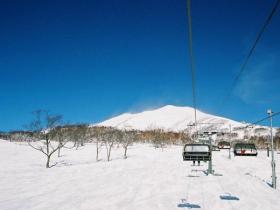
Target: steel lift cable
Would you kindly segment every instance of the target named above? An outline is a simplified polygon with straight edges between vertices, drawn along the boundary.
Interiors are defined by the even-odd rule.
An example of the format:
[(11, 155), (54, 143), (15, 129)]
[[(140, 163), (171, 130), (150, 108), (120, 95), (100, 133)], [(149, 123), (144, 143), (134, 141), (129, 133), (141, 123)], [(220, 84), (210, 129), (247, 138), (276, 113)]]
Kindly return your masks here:
[(188, 34), (189, 52), (191, 69), (192, 79), (192, 93), (193, 103), (194, 113), (195, 127), (195, 131), (197, 135), (197, 113), (196, 108), (197, 110), (196, 97), (196, 90), (195, 73), (195, 69), (194, 54), (193, 49), (192, 26), (191, 9), (191, 5), (190, 0), (187, 0), (187, 9), (188, 27)]
[[(249, 128), (251, 126), (258, 125), (258, 123), (262, 122), (270, 118), (270, 116), (268, 116), (264, 118), (263, 118), (252, 123), (249, 123), (248, 125), (241, 128), (238, 128), (238, 130), (241, 130)], [(271, 116), (272, 117), (276, 116), (280, 114), (280, 112), (275, 112), (277, 113), (273, 113)]]
[(233, 90), (237, 84), (237, 83), (241, 77), (246, 68), (247, 65), (256, 47), (262, 36), (272, 19), (275, 14), (280, 3), (280, 0), (277, 0), (274, 5), (269, 15), (265, 21), (260, 31), (259, 31), (253, 44), (242, 65), (238, 73), (234, 79), (233, 82), (229, 91), (223, 99), (222, 99), (221, 103), (221, 107), (225, 107), (224, 106), (230, 97)]

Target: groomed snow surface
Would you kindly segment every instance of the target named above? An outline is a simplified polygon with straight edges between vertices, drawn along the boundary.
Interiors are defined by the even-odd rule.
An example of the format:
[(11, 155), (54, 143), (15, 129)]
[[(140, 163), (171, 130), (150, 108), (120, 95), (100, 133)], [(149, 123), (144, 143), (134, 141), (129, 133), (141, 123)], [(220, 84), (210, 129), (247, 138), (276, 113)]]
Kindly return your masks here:
[[(266, 151), (259, 152), (259, 157), (233, 157), (229, 160), (227, 150), (213, 153), (213, 167), (217, 176), (207, 175), (203, 172), (207, 169), (207, 163), (202, 162), (200, 166), (191, 166), (192, 162), (183, 162), (181, 155), (182, 147), (178, 146), (167, 147), (162, 151), (146, 144), (133, 145), (128, 151), (128, 159), (122, 159), (122, 149), (113, 148), (112, 161), (106, 163), (104, 147), (101, 155), (102, 161), (95, 162), (95, 146), (90, 144), (76, 150), (63, 149), (61, 158), (56, 157), (52, 160), (60, 162), (51, 169), (45, 169), (45, 157), (39, 152), (32, 149), (24, 143), (12, 143), (0, 140), (0, 210), (61, 210), (124, 209), (168, 209), (188, 209), (192, 208), (214, 210), (238, 209), (249, 210), (280, 210), (280, 184), (278, 180), (279, 189), (275, 190), (269, 186), (271, 173), (270, 159), (266, 157)], [(277, 176), (280, 177), (280, 154), (276, 154), (276, 164)]]

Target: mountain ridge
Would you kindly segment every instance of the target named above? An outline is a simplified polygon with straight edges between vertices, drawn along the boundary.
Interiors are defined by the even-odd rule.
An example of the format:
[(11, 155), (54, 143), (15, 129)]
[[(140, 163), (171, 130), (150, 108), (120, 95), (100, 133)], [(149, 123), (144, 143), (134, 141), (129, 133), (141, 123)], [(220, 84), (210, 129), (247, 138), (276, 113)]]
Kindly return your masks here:
[[(112, 127), (123, 130), (131, 130), (148, 131), (157, 129), (161, 129), (167, 132), (186, 132), (193, 133), (195, 132), (194, 121), (194, 111), (193, 107), (183, 106), (165, 105), (165, 106), (151, 110), (148, 110), (136, 113), (124, 113), (104, 121), (96, 124), (92, 124), (91, 126), (97, 126)], [(266, 126), (256, 125), (252, 128), (250, 128), (249, 123), (240, 122), (227, 118), (209, 114), (201, 111), (197, 109), (197, 130), (200, 132), (205, 132), (214, 131), (222, 133), (228, 133), (232, 132), (235, 136), (234, 139), (247, 139), (253, 136), (270, 136), (270, 129)], [(274, 135), (277, 131), (277, 128), (273, 128)]]
[[(190, 124), (194, 124), (194, 108), (186, 106), (181, 106), (167, 105), (156, 109), (144, 111), (136, 113), (124, 113), (99, 123), (94, 124), (98, 126), (113, 127), (120, 129), (133, 129), (145, 131), (145, 130), (162, 129), (166, 131), (182, 131), (190, 128)], [(244, 124), (227, 118), (213, 115), (197, 110), (197, 121), (200, 127), (209, 127), (220, 124), (219, 128), (225, 128), (231, 125), (234, 127), (239, 127), (244, 126)]]

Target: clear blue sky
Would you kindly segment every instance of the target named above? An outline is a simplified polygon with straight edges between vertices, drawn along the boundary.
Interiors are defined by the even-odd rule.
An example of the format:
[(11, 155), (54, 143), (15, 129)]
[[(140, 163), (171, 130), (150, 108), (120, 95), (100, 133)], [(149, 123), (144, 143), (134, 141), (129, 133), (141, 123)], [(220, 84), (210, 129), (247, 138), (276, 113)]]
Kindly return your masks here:
[[(139, 111), (168, 104), (191, 106), (191, 77), (187, 44), (187, 33), (186, 4), (185, 0), (112, 0), (100, 1), (90, 0), (30, 1), (2, 1), (0, 9), (0, 71), (1, 75), (0, 90), (0, 130), (20, 129), (32, 119), (31, 112), (38, 109), (46, 109), (64, 116), (64, 121), (75, 122), (97, 122), (126, 111)], [(252, 122), (266, 116), (266, 109), (270, 107), (276, 111), (280, 111), (280, 40), (280, 9), (276, 14), (260, 42), (246, 70), (225, 107), (221, 110), (220, 103), (229, 88), (257, 34), (276, 0), (238, 0), (234, 1), (214, 0), (194, 0), (192, 4), (193, 32), (197, 77), (197, 103), (200, 110), (213, 114), (220, 115), (234, 119)], [(275, 119), (279, 126), (280, 120)]]

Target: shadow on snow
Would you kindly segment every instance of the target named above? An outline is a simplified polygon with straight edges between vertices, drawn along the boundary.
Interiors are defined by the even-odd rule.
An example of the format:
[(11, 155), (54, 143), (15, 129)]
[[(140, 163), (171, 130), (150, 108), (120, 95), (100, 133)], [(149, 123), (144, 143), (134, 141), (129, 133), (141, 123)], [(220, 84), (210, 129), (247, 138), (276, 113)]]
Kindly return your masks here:
[(197, 204), (192, 204), (187, 202), (186, 199), (181, 199), (181, 203), (180, 203), (176, 206), (179, 208), (201, 208), (201, 206)]
[(241, 200), (236, 196), (234, 196), (229, 193), (225, 193), (224, 195), (220, 195), (220, 199), (223, 200), (237, 200), (235, 201)]

